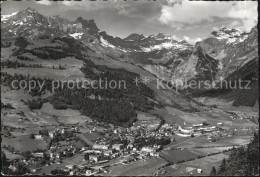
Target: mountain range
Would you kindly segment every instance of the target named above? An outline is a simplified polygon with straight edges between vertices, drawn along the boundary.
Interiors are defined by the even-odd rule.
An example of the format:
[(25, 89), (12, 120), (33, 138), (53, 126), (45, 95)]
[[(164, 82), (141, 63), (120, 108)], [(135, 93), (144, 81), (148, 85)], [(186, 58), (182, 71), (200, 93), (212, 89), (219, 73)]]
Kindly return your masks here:
[(157, 78), (169, 80), (171, 79), (188, 80), (194, 79), (203, 81), (208, 80), (212, 83), (218, 84), (225, 80), (229, 80), (233, 82), (239, 79), (250, 80), (251, 91), (235, 89), (233, 90), (226, 89), (208, 90), (202, 89), (192, 90), (188, 88), (183, 88), (180, 94), (173, 91), (169, 94), (173, 102), (177, 104), (176, 97), (187, 101), (191, 97), (205, 96), (229, 99), (234, 101), (233, 105), (254, 106), (258, 99), (258, 40), (258, 34), (257, 27), (252, 28), (250, 32), (246, 33), (238, 29), (232, 29), (224, 27), (211, 33), (207, 38), (197, 43), (193, 46), (184, 40), (179, 41), (169, 34), (159, 33), (154, 35), (132, 34), (125, 38), (114, 37), (100, 30), (93, 19), (89, 20), (79, 17), (74, 21), (72, 21), (60, 16), (45, 16), (40, 14), (35, 10), (31, 8), (27, 9), (7, 15), (1, 15), (1, 29), (2, 47), (10, 45), (15, 46), (13, 54), (19, 58), (26, 56), (28, 54), (44, 59), (56, 59), (71, 56), (79, 57), (78, 54), (93, 59), (105, 59), (114, 60), (121, 63), (126, 66), (133, 65), (138, 67)]

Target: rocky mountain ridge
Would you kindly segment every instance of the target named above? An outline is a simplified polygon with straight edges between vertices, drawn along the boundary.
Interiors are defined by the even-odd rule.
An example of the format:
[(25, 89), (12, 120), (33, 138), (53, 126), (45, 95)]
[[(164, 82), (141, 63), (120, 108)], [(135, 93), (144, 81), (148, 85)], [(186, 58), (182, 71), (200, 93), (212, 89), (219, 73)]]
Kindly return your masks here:
[(2, 39), (14, 38), (22, 36), (32, 40), (45, 39), (53, 39), (58, 37), (73, 38), (80, 41), (86, 46), (102, 55), (106, 55), (118, 61), (131, 63), (141, 67), (155, 75), (159, 78), (168, 80), (173, 79), (183, 80), (186, 79), (208, 80), (211, 82), (219, 82), (230, 77), (231, 74), (248, 66), (247, 63), (252, 62), (258, 66), (258, 33), (255, 26), (248, 34), (237, 29), (222, 28), (211, 33), (209, 37), (197, 43), (193, 46), (184, 41), (178, 41), (169, 34), (159, 33), (155, 35), (151, 35), (145, 36), (141, 34), (131, 34), (125, 38), (113, 37), (98, 28), (94, 20), (87, 20), (80, 17), (73, 21), (67, 19), (59, 16), (53, 16), (49, 17), (41, 15), (34, 9), (28, 8), (22, 11), (13, 13), (9, 15), (1, 15), (1, 21), (2, 31), (1, 35)]

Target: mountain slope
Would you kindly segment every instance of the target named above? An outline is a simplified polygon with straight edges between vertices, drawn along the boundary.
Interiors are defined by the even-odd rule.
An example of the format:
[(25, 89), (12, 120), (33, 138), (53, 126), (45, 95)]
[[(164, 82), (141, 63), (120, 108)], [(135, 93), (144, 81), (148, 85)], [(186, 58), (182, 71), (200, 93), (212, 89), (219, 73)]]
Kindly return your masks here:
[[(213, 84), (217, 83), (224, 79), (231, 78), (230, 75), (238, 75), (238, 71), (247, 70), (247, 63), (253, 62), (254, 64), (258, 64), (258, 56), (257, 27), (253, 28), (249, 34), (236, 29), (222, 28), (217, 31), (213, 31), (209, 37), (197, 43), (194, 47), (185, 41), (178, 41), (168, 34), (159, 33), (155, 35), (145, 36), (141, 34), (132, 34), (123, 39), (108, 35), (105, 31), (101, 31), (93, 20), (87, 20), (80, 17), (74, 21), (58, 16), (45, 17), (33, 9), (27, 8), (28, 9), (8, 15), (1, 15), (2, 34), (2, 45), (8, 46), (11, 39), (22, 36), (29, 42), (26, 46), (16, 46), (14, 55), (18, 56), (19, 59), (25, 55), (30, 54), (45, 59), (57, 59), (68, 56), (92, 56), (89, 58), (105, 58), (114, 60), (139, 66), (153, 75), (161, 79), (170, 80), (187, 80), (194, 79), (198, 81), (209, 81)], [(199, 95), (209, 90), (201, 89), (192, 90), (184, 88), (183, 93), (189, 95)]]
[[(55, 109), (65, 109), (70, 108), (80, 110), (81, 113), (96, 120), (127, 126), (136, 120), (136, 111), (148, 112), (154, 108), (159, 109), (165, 106), (172, 106), (181, 110), (191, 112), (198, 111), (205, 108), (201, 105), (179, 93), (173, 89), (162, 90), (157, 88), (156, 76), (142, 68), (136, 63), (129, 61), (123, 62), (124, 58), (129, 58), (130, 54), (136, 53), (136, 55), (143, 53), (153, 56), (153, 52), (161, 52), (170, 55), (176, 51), (190, 50), (191, 46), (183, 41), (180, 43), (167, 35), (159, 34), (155, 37), (144, 37), (144, 41), (140, 40), (144, 48), (152, 46), (155, 48), (147, 52), (140, 48), (137, 51), (130, 42), (127, 50), (120, 42), (117, 46), (111, 45), (113, 39), (114, 42), (123, 41), (126, 43), (130, 38), (124, 39), (114, 38), (99, 30), (93, 20), (86, 20), (79, 18), (74, 21), (70, 21), (58, 16), (46, 17), (29, 8), (16, 14), (1, 22), (5, 24), (1, 28), (6, 31), (13, 30), (9, 33), (2, 33), (2, 43), (6, 45), (3, 49), (5, 58), (7, 64), (3, 66), (2, 73), (2, 80), (5, 85), (9, 85), (13, 79), (26, 79), (35, 78), (41, 80), (46, 79), (47, 85), (41, 92), (37, 91), (37, 88), (30, 92), (31, 96), (44, 97), (44, 101), (39, 100), (41, 104), (47, 101), (51, 103)], [(127, 84), (127, 89), (123, 90), (107, 90), (97, 89), (86, 90), (82, 89), (78, 90), (63, 89), (52, 92), (50, 85), (53, 79), (59, 78), (64, 79), (77, 78), (78, 77), (90, 80), (101, 78), (106, 78), (118, 80), (126, 80)], [(62, 62), (71, 60), (80, 63), (84, 65), (75, 67), (74, 64)], [(24, 20), (21, 25), (17, 25), (26, 15), (31, 16), (32, 20)], [(149, 77), (150, 81), (147, 85), (142, 82), (143, 77)], [(136, 78), (142, 81), (138, 84), (133, 83)], [(164, 46), (165, 42), (171, 46)], [(24, 29), (26, 32), (22, 36)], [(62, 73), (66, 74), (62, 78)], [(159, 53), (157, 58), (160, 59)]]
[[(193, 53), (187, 62), (175, 70), (175, 77), (179, 79), (189, 78), (202, 81), (210, 81), (212, 85), (220, 86), (224, 85), (224, 88), (216, 89), (207, 89), (203, 86), (199, 89), (194, 90), (190, 89), (185, 93), (195, 96), (219, 96), (226, 99), (234, 101), (233, 105), (237, 106), (241, 105), (246, 106), (253, 106), (258, 99), (258, 59), (259, 61), (258, 52), (258, 35), (257, 28), (255, 27), (247, 34), (238, 31), (225, 28), (218, 31), (220, 32), (213, 32), (214, 36), (206, 39), (196, 44)], [(251, 89), (238, 88), (239, 79), (245, 81), (242, 85), (243, 87), (247, 86), (246, 81), (250, 82), (249, 87)], [(234, 85), (237, 81), (237, 87), (233, 89), (230, 85)], [(227, 34), (222, 34), (227, 31)], [(225, 84), (220, 83), (229, 82)], [(229, 87), (227, 90), (226, 85)]]

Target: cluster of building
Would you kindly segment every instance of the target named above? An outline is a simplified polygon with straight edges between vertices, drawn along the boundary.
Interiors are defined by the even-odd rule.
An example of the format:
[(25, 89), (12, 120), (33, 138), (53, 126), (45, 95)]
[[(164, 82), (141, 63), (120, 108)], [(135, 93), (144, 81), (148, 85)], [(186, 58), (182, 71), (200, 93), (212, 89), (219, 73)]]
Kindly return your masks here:
[[(210, 137), (214, 136), (216, 133), (220, 132), (218, 127), (222, 126), (221, 122), (215, 126), (211, 126), (206, 123), (200, 123), (189, 126), (181, 126), (177, 124), (171, 125), (167, 123), (163, 124), (160, 119), (146, 121), (146, 120), (141, 121), (139, 120), (133, 124), (130, 128), (126, 128), (112, 125), (113, 124), (104, 124), (96, 122), (88, 122), (84, 131), (88, 133), (99, 134), (102, 129), (102, 136), (98, 136), (92, 140), (92, 144), (89, 144), (89, 140), (84, 142), (83, 145), (75, 146), (76, 142), (83, 141), (80, 136), (85, 133), (82, 133), (79, 125), (70, 125), (57, 128), (54, 130), (40, 130), (38, 134), (33, 134), (34, 139), (44, 139), (47, 137), (52, 140), (47, 151), (36, 151), (31, 153), (30, 159), (25, 161), (29, 165), (36, 161), (47, 160), (46, 166), (54, 164), (61, 164), (64, 159), (77, 155), (82, 156), (81, 165), (68, 165), (62, 169), (64, 172), (73, 175), (77, 174), (92, 175), (100, 173), (106, 173), (108, 172), (106, 167), (138, 160), (144, 160), (150, 156), (159, 157), (159, 152), (162, 147), (159, 140), (168, 138), (167, 142), (175, 140), (173, 135), (176, 135), (184, 137), (188, 137), (206, 135)], [(152, 140), (151, 143), (142, 143), (142, 140)], [(122, 159), (123, 160), (116, 160), (110, 161), (113, 159)]]
[(178, 126), (178, 128), (176, 132), (177, 135), (184, 137), (199, 136), (203, 134), (208, 133), (215, 131), (217, 127), (215, 126), (210, 126), (206, 123), (200, 123), (198, 124), (194, 124), (191, 126), (184, 127)]

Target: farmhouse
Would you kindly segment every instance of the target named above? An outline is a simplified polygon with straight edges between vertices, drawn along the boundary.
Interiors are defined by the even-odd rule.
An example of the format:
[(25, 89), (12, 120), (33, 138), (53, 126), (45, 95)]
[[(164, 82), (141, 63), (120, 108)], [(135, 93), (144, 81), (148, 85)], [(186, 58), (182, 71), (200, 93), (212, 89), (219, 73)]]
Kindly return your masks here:
[(106, 151), (105, 150), (103, 154), (105, 154), (103, 155), (108, 157), (111, 156), (112, 152), (111, 150), (110, 150)]
[(104, 150), (108, 150), (109, 149), (109, 145), (95, 144), (93, 145), (93, 149)]
[(43, 136), (41, 135), (34, 135), (34, 138), (37, 139), (43, 139)]
[(35, 157), (42, 157), (40, 158), (44, 157), (44, 153), (42, 152), (36, 152), (31, 154)]
[(89, 156), (89, 161), (96, 162), (98, 162), (100, 160), (100, 156), (95, 155), (91, 154)]
[(124, 145), (122, 144), (114, 144), (112, 147), (112, 149), (119, 151), (122, 150)]

